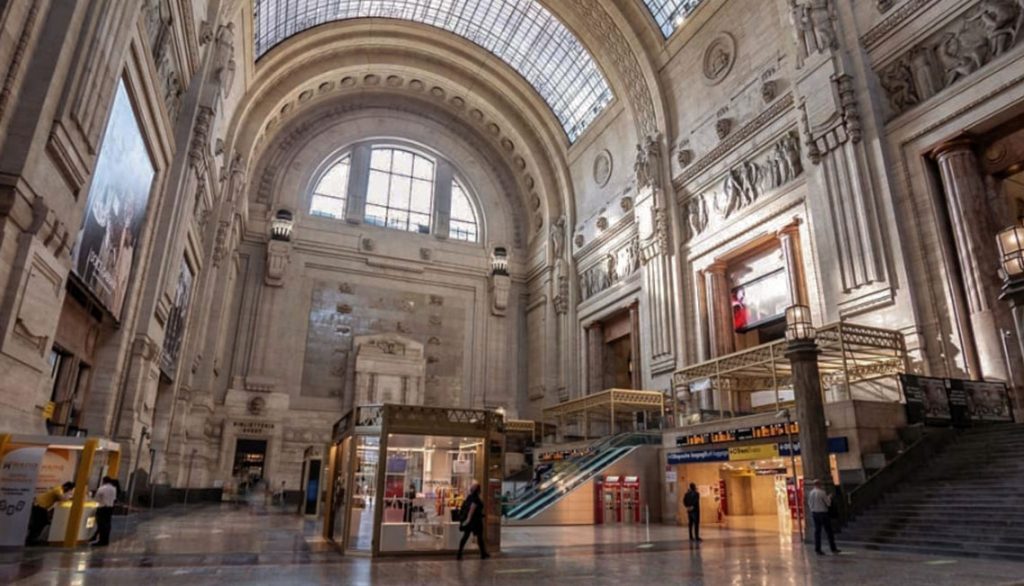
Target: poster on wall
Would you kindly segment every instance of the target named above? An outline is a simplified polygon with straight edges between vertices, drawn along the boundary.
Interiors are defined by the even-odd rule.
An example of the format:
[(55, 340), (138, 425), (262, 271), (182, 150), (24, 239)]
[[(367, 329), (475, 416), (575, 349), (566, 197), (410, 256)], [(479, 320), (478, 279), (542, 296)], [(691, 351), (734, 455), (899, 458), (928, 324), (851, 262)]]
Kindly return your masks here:
[(73, 271), (86, 287), (115, 317), (119, 319), (130, 280), (135, 254), (141, 244), (140, 239), (155, 171), (123, 80), (118, 84), (111, 113), (103, 137), (87, 199), (83, 224), (78, 234), (72, 256)]
[(735, 331), (742, 333), (784, 317), (786, 308), (789, 304), (790, 299), (788, 287), (788, 281), (785, 270), (780, 269), (756, 279), (733, 288), (731, 292), (731, 298), (734, 326)]
[(1005, 383), (997, 382), (971, 381), (954, 381), (960, 383), (966, 393), (970, 418), (973, 421), (1013, 422), (1013, 413)]
[(187, 322), (190, 298), (193, 281), (193, 274), (186, 259), (182, 258), (172, 306), (168, 314), (160, 363), (162, 373), (173, 380), (180, 354)]
[(0, 538), (0, 547), (24, 545), (26, 538), (33, 500), (36, 494), (36, 484), (41, 462), (46, 451), (46, 447), (22, 447), (8, 452), (0, 463)]

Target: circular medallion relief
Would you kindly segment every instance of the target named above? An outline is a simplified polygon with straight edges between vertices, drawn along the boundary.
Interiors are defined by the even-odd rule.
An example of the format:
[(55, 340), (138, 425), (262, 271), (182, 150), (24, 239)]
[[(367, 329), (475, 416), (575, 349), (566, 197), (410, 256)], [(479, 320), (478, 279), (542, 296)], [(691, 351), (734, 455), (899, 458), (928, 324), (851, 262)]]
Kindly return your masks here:
[(607, 184), (611, 176), (612, 168), (612, 158), (608, 150), (602, 150), (595, 158), (593, 166), (593, 178), (599, 187), (603, 187)]
[(721, 82), (729, 73), (735, 61), (736, 55), (735, 41), (732, 36), (726, 33), (722, 33), (713, 39), (705, 51), (703, 59), (703, 71), (706, 81), (711, 85), (715, 85)]

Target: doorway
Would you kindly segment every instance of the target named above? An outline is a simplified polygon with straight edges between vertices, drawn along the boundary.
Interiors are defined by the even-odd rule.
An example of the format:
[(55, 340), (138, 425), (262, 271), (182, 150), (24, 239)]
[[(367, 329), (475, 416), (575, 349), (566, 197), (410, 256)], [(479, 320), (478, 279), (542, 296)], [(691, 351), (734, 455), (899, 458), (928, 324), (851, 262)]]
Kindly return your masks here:
[(240, 484), (251, 485), (263, 480), (264, 474), (267, 445), (266, 440), (254, 439), (237, 439), (233, 469), (233, 476), (238, 480)]

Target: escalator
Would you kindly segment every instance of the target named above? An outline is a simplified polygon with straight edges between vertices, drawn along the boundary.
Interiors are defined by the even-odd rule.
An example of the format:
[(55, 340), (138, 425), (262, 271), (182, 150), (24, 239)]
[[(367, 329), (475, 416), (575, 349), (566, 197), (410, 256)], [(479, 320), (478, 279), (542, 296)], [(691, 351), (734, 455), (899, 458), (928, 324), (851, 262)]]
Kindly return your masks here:
[(661, 443), (661, 433), (626, 433), (603, 439), (593, 444), (586, 455), (574, 457), (559, 463), (547, 478), (523, 494), (510, 509), (506, 517), (512, 523), (531, 519), (554, 505), (569, 494), (597, 476), (611, 465), (621, 460), (640, 446), (645, 445), (656, 445)]

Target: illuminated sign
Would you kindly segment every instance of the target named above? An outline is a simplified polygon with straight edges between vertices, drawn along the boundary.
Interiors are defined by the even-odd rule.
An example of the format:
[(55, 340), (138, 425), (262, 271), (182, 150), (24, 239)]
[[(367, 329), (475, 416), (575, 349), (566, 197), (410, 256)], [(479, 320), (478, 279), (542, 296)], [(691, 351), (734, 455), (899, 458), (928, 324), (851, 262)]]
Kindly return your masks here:
[[(676, 445), (680, 447), (687, 446), (696, 446), (720, 443), (726, 443), (759, 439), (786, 437), (787, 433), (787, 423), (774, 423), (771, 424), (705, 433), (683, 435), (676, 438)], [(799, 426), (795, 421), (789, 424), (789, 434), (799, 435)]]

